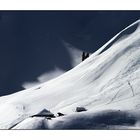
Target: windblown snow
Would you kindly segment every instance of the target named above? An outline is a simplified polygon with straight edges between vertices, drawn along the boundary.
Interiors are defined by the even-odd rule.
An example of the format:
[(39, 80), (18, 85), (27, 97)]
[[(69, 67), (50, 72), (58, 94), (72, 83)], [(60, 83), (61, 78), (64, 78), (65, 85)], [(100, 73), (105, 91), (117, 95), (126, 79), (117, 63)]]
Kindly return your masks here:
[[(87, 59), (71, 70), (56, 78), (40, 85), (32, 88), (15, 93), (11, 95), (0, 97), (0, 129), (140, 129), (140, 60), (140, 19), (134, 23), (123, 30), (115, 36), (108, 42), (98, 50), (94, 53)], [(65, 116), (56, 117), (50, 120), (43, 117), (31, 117), (39, 112), (44, 109), (48, 109), (56, 115), (58, 111), (65, 114)], [(85, 107), (88, 111), (80, 112), (75, 112), (76, 107), (80, 107), (78, 106)]]

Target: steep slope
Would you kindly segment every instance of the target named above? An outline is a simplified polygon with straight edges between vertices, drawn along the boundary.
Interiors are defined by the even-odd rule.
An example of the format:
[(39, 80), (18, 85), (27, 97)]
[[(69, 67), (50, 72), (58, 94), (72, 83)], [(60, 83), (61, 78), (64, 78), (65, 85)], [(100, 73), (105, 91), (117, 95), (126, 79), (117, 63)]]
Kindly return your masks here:
[(136, 114), (140, 108), (140, 85), (139, 87), (140, 79), (140, 20), (134, 23), (119, 33), (114, 37), (107, 43), (86, 60), (77, 66), (73, 69), (69, 71), (55, 79), (35, 87), (6, 96), (0, 98), (0, 114), (2, 114), (0, 117), (0, 129), (8, 129), (24, 119), (37, 113), (41, 110), (45, 108), (51, 110), (51, 112), (56, 113), (59, 111), (67, 114), (68, 115), (75, 114), (75, 108), (78, 106), (83, 106), (87, 108), (89, 112), (95, 113), (95, 112), (112, 109), (111, 110), (131, 111), (133, 110)]

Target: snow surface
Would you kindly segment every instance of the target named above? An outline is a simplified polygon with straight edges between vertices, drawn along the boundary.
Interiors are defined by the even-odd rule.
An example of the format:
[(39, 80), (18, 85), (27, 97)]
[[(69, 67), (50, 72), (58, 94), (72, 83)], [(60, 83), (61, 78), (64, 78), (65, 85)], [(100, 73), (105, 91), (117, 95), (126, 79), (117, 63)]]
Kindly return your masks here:
[(25, 130), (32, 129), (47, 129), (47, 120), (44, 118), (43, 117), (41, 118), (33, 117), (35, 118), (28, 118), (23, 121), (19, 124), (17, 125), (13, 128), (11, 129), (27, 129)]
[[(0, 97), (0, 129), (140, 129), (140, 69), (140, 19), (134, 23), (123, 30), (119, 33), (87, 59), (71, 70), (58, 77), (54, 79), (29, 89), (18, 92), (11, 95)], [(47, 120), (44, 118), (31, 118), (31, 116), (36, 114), (45, 108), (55, 114), (59, 112), (66, 114), (64, 117), (58, 117), (51, 120)], [(79, 106), (85, 107), (88, 111), (79, 113), (75, 112), (75, 108)], [(107, 121), (102, 121), (105, 119)], [(124, 120), (128, 120), (127, 122)]]

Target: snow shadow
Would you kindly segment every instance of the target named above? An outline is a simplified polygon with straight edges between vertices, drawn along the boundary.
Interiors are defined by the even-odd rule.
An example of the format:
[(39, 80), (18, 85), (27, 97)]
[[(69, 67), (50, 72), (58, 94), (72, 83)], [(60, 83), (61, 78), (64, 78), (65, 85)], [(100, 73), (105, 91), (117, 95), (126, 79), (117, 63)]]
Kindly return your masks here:
[(113, 129), (114, 126), (134, 126), (137, 120), (135, 116), (127, 112), (123, 111), (102, 111), (104, 112), (95, 113), (97, 114), (93, 114), (87, 113), (89, 114), (82, 113), (78, 115), (80, 116), (74, 116), (64, 118), (64, 120), (59, 121), (54, 124), (52, 129), (66, 129), (71, 130), (92, 129)]

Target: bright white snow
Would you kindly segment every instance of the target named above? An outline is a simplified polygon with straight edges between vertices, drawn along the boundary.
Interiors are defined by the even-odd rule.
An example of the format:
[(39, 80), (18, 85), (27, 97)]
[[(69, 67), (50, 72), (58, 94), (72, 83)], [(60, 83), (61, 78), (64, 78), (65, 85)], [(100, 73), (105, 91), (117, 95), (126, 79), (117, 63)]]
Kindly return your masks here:
[[(63, 117), (58, 117), (48, 121), (46, 129), (71, 129), (78, 125), (83, 129), (82, 121), (86, 129), (106, 128), (121, 129), (132, 128), (136, 129), (140, 128), (139, 126), (140, 98), (140, 20), (137, 21), (119, 33), (108, 42), (102, 47), (83, 62), (71, 70), (58, 77), (57, 78), (29, 89), (18, 92), (11, 95), (0, 97), (0, 129), (8, 129), (12, 128), (19, 129), (35, 129), (42, 128), (42, 122), (44, 126), (43, 118), (29, 118), (33, 115), (46, 108), (55, 114), (59, 111), (67, 115)], [(115, 110), (115, 114), (118, 118), (123, 117), (123, 113), (126, 113), (124, 119), (120, 125), (113, 122), (118, 122), (117, 117), (112, 122), (112, 124), (108, 124), (107, 122), (97, 121), (100, 117), (111, 113), (106, 110)], [(75, 108), (79, 106), (85, 107), (89, 111), (78, 113), (75, 112)], [(124, 120), (128, 120), (128, 122), (124, 122)], [(98, 117), (93, 117), (97, 114)], [(75, 120), (80, 123), (75, 123)], [(104, 125), (99, 124), (101, 123), (105, 123)]]

